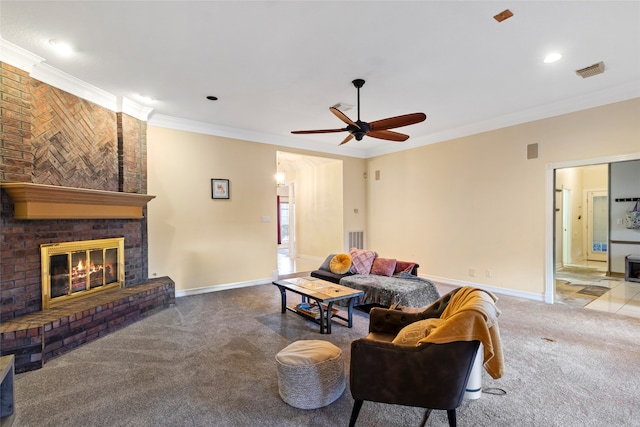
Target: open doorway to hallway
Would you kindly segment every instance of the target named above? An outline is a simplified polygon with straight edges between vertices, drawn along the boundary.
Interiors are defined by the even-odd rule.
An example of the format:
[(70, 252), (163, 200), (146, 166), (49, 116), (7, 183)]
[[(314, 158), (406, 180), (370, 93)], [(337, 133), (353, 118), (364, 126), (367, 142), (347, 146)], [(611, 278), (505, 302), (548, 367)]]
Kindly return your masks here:
[[(563, 264), (562, 230), (562, 182), (558, 179), (558, 172), (593, 165), (608, 165), (608, 205), (609, 213), (607, 257), (607, 273), (605, 278), (587, 270), (588, 275), (602, 282), (606, 281), (610, 290), (586, 305), (586, 309), (609, 312), (640, 318), (640, 282), (632, 278), (625, 280), (626, 268), (626, 257), (640, 255), (640, 233), (636, 230), (628, 228), (625, 223), (626, 212), (633, 208), (631, 201), (640, 200), (637, 183), (640, 182), (640, 152), (632, 154), (548, 164), (546, 172), (546, 201), (549, 208), (547, 212), (545, 262), (545, 302), (567, 303), (556, 289), (557, 274), (561, 269), (569, 267)], [(576, 210), (571, 217), (577, 219)]]
[(329, 252), (323, 245), (334, 249), (342, 246), (342, 240), (336, 242), (336, 235), (342, 237), (342, 160), (278, 151), (276, 155), (277, 171), (276, 180), (277, 184), (278, 226), (278, 272), (280, 276), (285, 275), (304, 273), (317, 269)]
[(612, 284), (608, 272), (608, 248), (609, 208), (608, 194), (609, 164), (604, 164), (559, 169), (555, 170), (555, 187), (556, 195), (555, 206), (556, 238), (555, 281), (557, 302), (583, 307), (610, 291)]

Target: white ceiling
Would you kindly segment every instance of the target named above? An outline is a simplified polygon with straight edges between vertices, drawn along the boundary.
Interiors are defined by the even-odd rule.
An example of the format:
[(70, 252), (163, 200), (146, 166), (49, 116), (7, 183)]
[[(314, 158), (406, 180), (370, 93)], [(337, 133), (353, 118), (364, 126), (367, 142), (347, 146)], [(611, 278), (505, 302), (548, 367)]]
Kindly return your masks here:
[[(211, 133), (358, 157), (376, 155), (640, 96), (640, 1), (630, 1), (244, 1), (0, 1), (0, 31), (3, 39), (45, 59), (46, 64), (121, 98), (126, 98), (153, 108), (149, 121), (153, 126), (180, 123), (197, 124)], [(361, 119), (365, 122), (418, 111), (428, 114), (425, 122), (395, 130), (411, 135), (407, 142), (397, 143), (367, 138), (337, 147), (346, 134), (290, 135), (291, 130), (337, 128), (344, 126), (328, 109), (336, 103), (356, 104), (356, 91), (350, 82), (357, 77), (367, 80), (361, 91)], [(604, 60), (606, 73), (583, 80), (574, 71)], [(75, 47), (73, 56), (59, 57), (51, 48), (50, 39), (64, 40)], [(560, 52), (564, 57), (554, 64), (543, 64), (543, 57), (552, 51)], [(508, 7), (515, 16), (499, 24), (492, 17)], [(149, 105), (136, 98), (141, 93), (154, 99)], [(358, 116), (355, 108), (346, 112), (354, 121)], [(219, 101), (207, 101), (206, 95), (217, 95)]]

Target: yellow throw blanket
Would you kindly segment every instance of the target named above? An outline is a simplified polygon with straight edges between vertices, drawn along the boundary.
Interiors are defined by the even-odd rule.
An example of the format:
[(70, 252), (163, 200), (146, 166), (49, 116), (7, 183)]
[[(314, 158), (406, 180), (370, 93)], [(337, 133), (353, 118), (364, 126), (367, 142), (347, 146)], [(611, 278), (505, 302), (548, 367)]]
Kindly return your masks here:
[(497, 319), (500, 313), (499, 309), (495, 305), (498, 299), (492, 293), (472, 287), (463, 287), (452, 297), (437, 323), (436, 327), (430, 331), (428, 335), (418, 342), (443, 343), (458, 341), (470, 341), (477, 340), (483, 343), (484, 349), (484, 366), (487, 372), (495, 379), (502, 377), (504, 368), (504, 362)]

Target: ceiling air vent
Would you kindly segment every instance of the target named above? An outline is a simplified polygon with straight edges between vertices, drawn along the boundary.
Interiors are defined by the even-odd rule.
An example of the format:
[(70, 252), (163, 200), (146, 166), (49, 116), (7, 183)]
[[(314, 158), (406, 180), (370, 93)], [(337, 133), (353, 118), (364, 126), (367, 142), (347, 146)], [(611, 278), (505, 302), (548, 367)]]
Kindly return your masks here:
[(348, 103), (339, 102), (332, 106), (332, 108), (335, 108), (343, 112), (347, 111), (353, 108), (353, 105), (347, 104)]
[(603, 73), (605, 69), (604, 63), (602, 61), (600, 62), (584, 68), (582, 69), (576, 70), (576, 74), (584, 78), (590, 77), (599, 74)]

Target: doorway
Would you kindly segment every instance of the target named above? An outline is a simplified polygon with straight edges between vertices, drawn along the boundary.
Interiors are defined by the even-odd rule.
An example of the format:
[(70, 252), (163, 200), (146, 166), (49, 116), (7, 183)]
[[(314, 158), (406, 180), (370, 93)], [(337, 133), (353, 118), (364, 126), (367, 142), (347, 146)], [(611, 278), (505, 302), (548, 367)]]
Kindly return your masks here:
[(556, 245), (554, 266), (555, 299), (567, 304), (583, 307), (608, 291), (605, 280), (608, 270), (608, 213), (609, 209), (608, 192), (609, 169), (608, 163), (560, 169), (555, 170), (555, 191), (557, 196), (555, 200)]
[[(294, 274), (308, 272), (317, 268), (331, 248), (342, 247), (342, 240), (336, 242), (336, 236), (342, 239), (342, 220), (343, 210), (342, 191), (336, 191), (335, 188), (342, 188), (342, 160), (313, 156), (281, 151), (276, 151), (276, 171), (278, 227), (278, 271), (280, 275)], [(325, 244), (327, 248), (320, 246)]]

